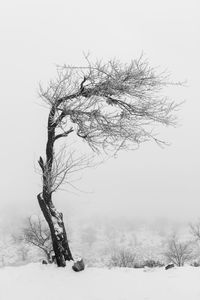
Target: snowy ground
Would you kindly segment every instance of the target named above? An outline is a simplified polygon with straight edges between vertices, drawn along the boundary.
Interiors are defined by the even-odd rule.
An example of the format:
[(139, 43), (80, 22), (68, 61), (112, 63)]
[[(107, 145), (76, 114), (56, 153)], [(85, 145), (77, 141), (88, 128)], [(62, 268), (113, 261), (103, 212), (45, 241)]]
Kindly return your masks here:
[(124, 268), (112, 269), (88, 268), (84, 271), (76, 274), (71, 268), (59, 269), (52, 265), (31, 264), (18, 267), (6, 267), (0, 269), (0, 300), (58, 300), (66, 299), (73, 300), (165, 300), (200, 300), (200, 268), (188, 267), (176, 268), (165, 271), (164, 268), (156, 269), (130, 269)]

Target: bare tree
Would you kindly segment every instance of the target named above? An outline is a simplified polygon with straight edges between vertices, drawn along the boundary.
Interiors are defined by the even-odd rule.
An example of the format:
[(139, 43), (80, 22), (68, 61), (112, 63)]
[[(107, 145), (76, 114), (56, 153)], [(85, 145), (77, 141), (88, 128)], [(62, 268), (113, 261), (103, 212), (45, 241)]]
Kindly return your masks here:
[(128, 250), (120, 249), (122, 250), (119, 250), (112, 255), (109, 262), (109, 266), (112, 267), (122, 267), (133, 268), (135, 267), (136, 259), (136, 254), (135, 254)]
[(198, 241), (200, 241), (200, 220), (194, 224), (193, 224), (188, 225), (190, 226), (190, 231), (194, 238)]
[(178, 241), (177, 237), (173, 237), (169, 240), (167, 250), (165, 253), (165, 255), (169, 262), (171, 262), (178, 266), (183, 266), (185, 262), (189, 261), (193, 256), (192, 250), (190, 242), (182, 242)]
[(62, 214), (55, 207), (52, 200), (52, 195), (65, 181), (69, 182), (69, 176), (73, 173), (88, 166), (89, 162), (87, 156), (82, 156), (74, 159), (74, 153), (59, 153), (56, 145), (60, 140), (74, 136), (89, 145), (92, 150), (97, 154), (102, 152), (108, 155), (114, 154), (123, 149), (134, 149), (144, 142), (152, 140), (161, 145), (165, 143), (156, 137), (154, 130), (156, 124), (169, 125), (175, 125), (176, 119), (174, 113), (178, 105), (159, 95), (161, 88), (169, 84), (163, 74), (157, 74), (142, 58), (133, 61), (128, 65), (122, 64), (118, 61), (114, 60), (105, 63), (101, 62), (91, 63), (86, 56), (86, 67), (63, 66), (57, 68), (57, 78), (49, 82), (47, 88), (40, 87), (40, 96), (50, 108), (48, 120), (46, 151), (45, 158), (40, 157), (38, 162), (42, 172), (42, 181), (43, 185), (42, 192), (37, 195), (40, 207), (50, 228), (54, 250), (58, 266), (66, 266), (65, 261), (73, 259), (68, 242)]
[(49, 229), (42, 219), (38, 216), (34, 216), (34, 219), (33, 217), (29, 217), (23, 229), (23, 231), (22, 238), (25, 243), (30, 244), (38, 248), (44, 253), (46, 257), (48, 262), (52, 262), (52, 257), (51, 257), (53, 249), (52, 243), (50, 230)]
[[(189, 223), (190, 231), (190, 232), (194, 238), (194, 243), (193, 245), (194, 251), (196, 254), (196, 258), (199, 259), (199, 249), (200, 243), (199, 245), (200, 239), (200, 221), (199, 219), (196, 223), (190, 224)], [(197, 259), (197, 262), (194, 262), (194, 265), (199, 265), (199, 261)]]

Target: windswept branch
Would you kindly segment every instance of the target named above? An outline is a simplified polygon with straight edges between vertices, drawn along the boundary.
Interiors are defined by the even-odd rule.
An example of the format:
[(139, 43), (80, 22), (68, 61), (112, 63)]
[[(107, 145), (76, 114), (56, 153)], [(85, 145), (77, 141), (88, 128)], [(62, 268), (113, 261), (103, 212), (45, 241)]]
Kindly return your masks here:
[[(157, 74), (154, 69), (149, 66), (148, 62), (143, 60), (142, 57), (137, 60), (132, 61), (129, 65), (119, 63), (119, 61), (113, 60), (105, 64), (101, 62), (91, 63), (86, 56), (87, 66), (80, 67), (64, 66), (58, 68), (58, 78), (50, 83), (46, 91), (41, 94), (42, 97), (50, 106), (55, 108), (58, 116), (54, 122), (55, 126), (59, 128), (68, 122), (74, 124), (73, 130), (80, 137), (84, 139), (93, 150), (98, 151), (104, 150), (117, 151), (124, 149), (134, 148), (144, 142), (151, 140), (158, 142), (160, 141), (154, 132), (157, 124), (176, 126), (176, 117), (175, 113), (179, 105), (165, 97), (160, 97), (160, 92), (162, 88), (173, 83), (169, 82), (167, 77), (163, 73)], [(68, 136), (68, 129), (61, 133), (55, 138)]]
[(87, 155), (83, 155), (76, 157), (75, 152), (67, 153), (66, 153), (65, 149), (62, 149), (59, 154), (55, 159), (55, 161), (52, 172), (52, 184), (51, 191), (52, 193), (56, 191), (62, 184), (72, 181), (73, 175), (89, 167), (94, 166), (93, 157)]

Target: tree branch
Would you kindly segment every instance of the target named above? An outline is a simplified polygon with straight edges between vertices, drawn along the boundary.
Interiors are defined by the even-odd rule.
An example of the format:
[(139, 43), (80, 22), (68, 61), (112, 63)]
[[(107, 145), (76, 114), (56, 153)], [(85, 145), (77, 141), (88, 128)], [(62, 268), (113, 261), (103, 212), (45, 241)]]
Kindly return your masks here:
[(41, 168), (43, 173), (44, 173), (44, 162), (41, 156), (40, 157), (38, 161), (39, 164)]
[(56, 135), (54, 139), (54, 141), (55, 141), (60, 138), (65, 137), (67, 137), (70, 133), (74, 131), (75, 130), (71, 127), (69, 130), (61, 134)]

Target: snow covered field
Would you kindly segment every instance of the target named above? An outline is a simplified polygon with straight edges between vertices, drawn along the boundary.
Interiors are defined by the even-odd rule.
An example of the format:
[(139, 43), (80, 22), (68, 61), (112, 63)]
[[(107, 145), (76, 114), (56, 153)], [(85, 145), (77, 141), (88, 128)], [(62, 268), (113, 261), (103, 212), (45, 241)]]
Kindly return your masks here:
[(200, 268), (188, 267), (176, 268), (165, 271), (164, 268), (156, 269), (136, 269), (118, 268), (114, 269), (92, 268), (87, 268), (85, 271), (78, 273), (73, 272), (70, 267), (63, 269), (58, 269), (55, 265), (27, 264), (29, 265), (17, 267), (6, 267), (0, 269), (0, 299), (3, 300), (58, 300), (66, 299), (73, 300), (165, 300), (200, 300)]

